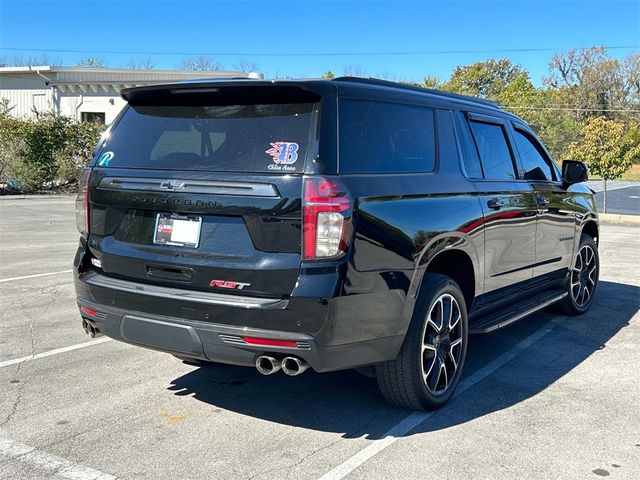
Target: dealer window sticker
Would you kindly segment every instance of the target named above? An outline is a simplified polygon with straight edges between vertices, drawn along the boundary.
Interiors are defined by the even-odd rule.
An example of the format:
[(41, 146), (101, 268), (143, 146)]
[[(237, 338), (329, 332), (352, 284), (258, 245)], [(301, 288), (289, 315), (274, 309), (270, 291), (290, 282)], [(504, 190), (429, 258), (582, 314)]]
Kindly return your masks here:
[(271, 147), (264, 152), (272, 157), (273, 163), (268, 166), (268, 169), (280, 171), (295, 171), (295, 167), (291, 166), (298, 160), (298, 156), (299, 144), (294, 142), (287, 142), (282, 141), (270, 143)]

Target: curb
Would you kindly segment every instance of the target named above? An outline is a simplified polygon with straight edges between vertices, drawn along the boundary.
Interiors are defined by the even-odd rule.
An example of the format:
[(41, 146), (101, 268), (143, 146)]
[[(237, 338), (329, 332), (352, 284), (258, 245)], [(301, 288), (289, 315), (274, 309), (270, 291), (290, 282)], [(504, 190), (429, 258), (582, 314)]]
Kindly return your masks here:
[(632, 225), (640, 225), (640, 215), (633, 215), (611, 214), (599, 213), (598, 216), (599, 220), (604, 223), (610, 223)]

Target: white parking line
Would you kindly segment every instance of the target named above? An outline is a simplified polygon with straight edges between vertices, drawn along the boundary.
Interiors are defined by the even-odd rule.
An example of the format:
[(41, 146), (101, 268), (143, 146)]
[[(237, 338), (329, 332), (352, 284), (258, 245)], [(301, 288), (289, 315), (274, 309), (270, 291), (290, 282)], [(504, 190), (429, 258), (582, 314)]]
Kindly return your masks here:
[(52, 350), (33, 355), (27, 356), (5, 361), (0, 363), (0, 368), (21, 363), (39, 359), (87, 347), (107, 342), (111, 340), (110, 336), (101, 338), (79, 344), (77, 344)]
[[(365, 462), (406, 435), (430, 417), (437, 414), (437, 410), (433, 412), (418, 412), (410, 414), (385, 433), (383, 438), (373, 441), (366, 447), (321, 477), (320, 480), (339, 480), (344, 478)], [(458, 397), (465, 391), (481, 381), (513, 359), (521, 352), (530, 346), (556, 327), (568, 317), (555, 317), (554, 319), (524, 339), (482, 368), (478, 370), (459, 384), (451, 400)]]
[(8, 282), (27, 279), (54, 275), (61, 274), (70, 273), (74, 270), (63, 270), (65, 271), (50, 272), (30, 275), (15, 277), (3, 279), (0, 279), (0, 283)]
[(0, 437), (0, 456), (10, 458), (21, 462), (44, 471), (50, 474), (73, 480), (117, 480), (117, 477), (70, 461), (58, 456), (41, 451), (39, 451), (34, 447), (20, 443), (4, 437)]
[[(611, 187), (607, 186), (607, 192), (609, 192), (622, 189), (638, 187), (639, 185), (637, 184), (633, 184), (635, 185), (628, 185)], [(597, 192), (595, 193), (600, 193), (604, 192), (604, 187), (599, 187), (601, 189), (592, 188)]]

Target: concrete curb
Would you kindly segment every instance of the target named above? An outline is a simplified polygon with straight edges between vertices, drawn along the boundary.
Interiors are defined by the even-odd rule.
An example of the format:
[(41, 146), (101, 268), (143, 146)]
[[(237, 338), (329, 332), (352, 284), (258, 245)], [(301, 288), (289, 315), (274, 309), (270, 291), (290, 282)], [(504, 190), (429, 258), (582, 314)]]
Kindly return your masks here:
[(611, 223), (633, 225), (640, 225), (640, 215), (632, 215), (612, 214), (598, 213), (599, 220), (603, 223)]

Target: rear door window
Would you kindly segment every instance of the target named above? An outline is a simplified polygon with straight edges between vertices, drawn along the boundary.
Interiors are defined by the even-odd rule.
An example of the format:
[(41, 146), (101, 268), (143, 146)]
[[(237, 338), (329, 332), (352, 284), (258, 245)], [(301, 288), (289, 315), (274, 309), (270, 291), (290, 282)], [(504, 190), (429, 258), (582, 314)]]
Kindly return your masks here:
[[(221, 106), (129, 106), (109, 138), (102, 146), (97, 158), (97, 165), (129, 168), (204, 170), (239, 172), (260, 172), (289, 173), (302, 172), (310, 144), (309, 140), (315, 104), (298, 104), (231, 105)], [(109, 160), (108, 165), (100, 165), (106, 153)]]
[(515, 179), (516, 177), (512, 155), (508, 143), (505, 130), (503, 126), (499, 124), (488, 123), (472, 120), (470, 123), (478, 153), (480, 157), (485, 179)]
[(434, 113), (433, 109), (419, 106), (363, 100), (344, 99), (339, 102), (339, 161), (341, 173), (387, 173), (432, 172), (435, 167), (435, 142)]

